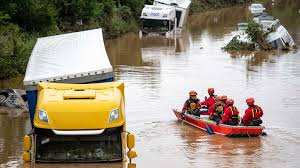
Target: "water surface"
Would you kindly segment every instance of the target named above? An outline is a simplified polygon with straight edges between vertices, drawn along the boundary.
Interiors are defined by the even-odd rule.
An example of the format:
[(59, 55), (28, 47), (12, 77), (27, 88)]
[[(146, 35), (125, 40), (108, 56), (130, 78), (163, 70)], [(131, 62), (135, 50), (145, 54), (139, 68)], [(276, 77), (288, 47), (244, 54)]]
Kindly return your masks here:
[[(186, 29), (180, 39), (148, 38), (140, 40), (137, 34), (131, 33), (114, 40), (106, 40), (107, 51), (114, 69), (116, 79), (125, 81), (126, 89), (126, 110), (128, 130), (136, 134), (136, 149), (139, 156), (134, 161), (140, 168), (167, 167), (184, 167), (188, 168), (203, 167), (251, 167), (297, 167), (300, 163), (299, 159), (300, 149), (300, 51), (285, 52), (281, 51), (242, 53), (225, 53), (220, 49), (231, 36), (231, 32), (235, 30), (237, 22), (243, 22), (251, 18), (245, 5), (189, 16)], [(250, 96), (255, 98), (257, 104), (261, 106), (265, 112), (263, 119), (268, 136), (255, 138), (230, 138), (217, 135), (210, 136), (205, 132), (185, 124), (178, 123), (171, 109), (176, 108), (181, 108), (190, 90), (196, 90), (201, 101), (206, 96), (208, 87), (214, 87), (218, 95), (225, 94), (229, 97), (234, 99), (242, 116), (246, 107), (245, 99)], [(0, 167), (6, 167), (23, 166), (21, 158), (23, 134), (30, 130), (28, 118), (3, 115), (0, 118)], [(297, 44), (300, 44), (300, 1), (294, 0), (285, 0), (266, 3), (267, 12), (280, 19), (281, 24), (285, 26)], [(57, 164), (53, 166), (66, 167), (107, 167), (107, 165), (81, 164)], [(11, 85), (6, 81), (0, 83), (0, 87), (6, 87)], [(51, 165), (38, 164), (37, 167), (50, 167)], [(111, 167), (122, 167), (122, 164), (111, 165)], [(19, 83), (16, 87), (22, 87)]]

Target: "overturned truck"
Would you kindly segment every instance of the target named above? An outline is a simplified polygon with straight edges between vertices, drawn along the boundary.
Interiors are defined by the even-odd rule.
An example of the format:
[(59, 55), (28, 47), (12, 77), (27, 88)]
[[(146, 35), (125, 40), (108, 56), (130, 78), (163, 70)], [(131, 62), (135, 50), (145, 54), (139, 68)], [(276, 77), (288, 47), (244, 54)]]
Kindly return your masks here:
[(167, 38), (172, 37), (180, 37), (183, 28), (186, 23), (189, 11), (191, 0), (154, 0), (152, 5), (146, 5), (143, 9), (140, 17), (141, 23), (141, 29), (139, 33), (139, 37), (148, 36), (166, 36)]
[(131, 150), (134, 146), (134, 135), (127, 132), (126, 127), (124, 87), (124, 82), (114, 82), (112, 67), (107, 56), (104, 45), (101, 29), (92, 30), (47, 37), (39, 38), (36, 43), (29, 60), (24, 81), (28, 101), (32, 130), (29, 134), (24, 136), (24, 150), (23, 157), (24, 161), (43, 162), (103, 162), (126, 161), (126, 153), (130, 160), (136, 156), (135, 151)]

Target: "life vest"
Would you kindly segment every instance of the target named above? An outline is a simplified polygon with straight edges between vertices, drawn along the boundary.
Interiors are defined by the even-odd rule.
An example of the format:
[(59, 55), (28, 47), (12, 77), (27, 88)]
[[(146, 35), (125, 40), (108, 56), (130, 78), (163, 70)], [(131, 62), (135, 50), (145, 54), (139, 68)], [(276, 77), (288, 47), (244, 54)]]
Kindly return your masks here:
[(187, 111), (190, 111), (188, 112), (193, 111), (199, 108), (199, 101), (201, 100), (197, 99), (189, 99), (186, 101), (187, 105)]
[(215, 113), (221, 118), (224, 113), (224, 108), (223, 104), (218, 105), (215, 104), (214, 108), (215, 106), (214, 113)]
[(255, 120), (260, 119), (261, 110), (260, 110), (259, 106), (255, 106), (251, 108), (252, 110), (252, 119)]
[(238, 114), (234, 114), (234, 111), (238, 109), (234, 106), (229, 106), (231, 113), (230, 119), (234, 124), (238, 124), (239, 122), (239, 115)]

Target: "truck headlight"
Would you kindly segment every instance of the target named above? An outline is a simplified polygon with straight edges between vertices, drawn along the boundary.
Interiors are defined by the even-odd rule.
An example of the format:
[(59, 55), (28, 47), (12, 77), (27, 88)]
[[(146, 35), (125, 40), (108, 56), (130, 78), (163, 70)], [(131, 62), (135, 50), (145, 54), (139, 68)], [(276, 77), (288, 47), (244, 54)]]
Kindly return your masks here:
[(165, 14), (164, 13), (163, 18), (167, 17), (167, 14)]
[(39, 109), (38, 112), (38, 116), (39, 120), (43, 121), (48, 123), (48, 119), (47, 112), (43, 110)]
[(119, 117), (119, 109), (115, 109), (110, 112), (109, 122), (111, 122), (118, 119)]
[(147, 13), (143, 13), (143, 16), (147, 16)]

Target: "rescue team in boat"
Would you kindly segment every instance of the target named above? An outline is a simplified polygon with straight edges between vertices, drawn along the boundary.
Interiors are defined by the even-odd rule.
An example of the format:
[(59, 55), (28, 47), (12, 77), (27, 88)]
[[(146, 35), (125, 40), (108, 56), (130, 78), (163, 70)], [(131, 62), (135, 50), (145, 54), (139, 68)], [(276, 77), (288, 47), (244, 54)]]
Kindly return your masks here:
[(239, 111), (234, 105), (234, 99), (228, 99), (226, 95), (220, 96), (214, 95), (214, 88), (208, 88), (209, 98), (205, 97), (205, 99), (202, 103), (197, 97), (197, 91), (189, 91), (189, 98), (184, 104), (181, 112), (198, 116), (203, 115), (209, 115), (209, 119), (216, 121), (217, 124), (237, 125), (254, 126), (259, 126), (262, 122), (261, 118), (263, 115), (263, 109), (259, 106), (254, 104), (254, 98), (250, 98), (246, 99), (246, 104), (247, 102), (248, 107), (245, 111), (245, 113), (241, 120), (239, 115)]

